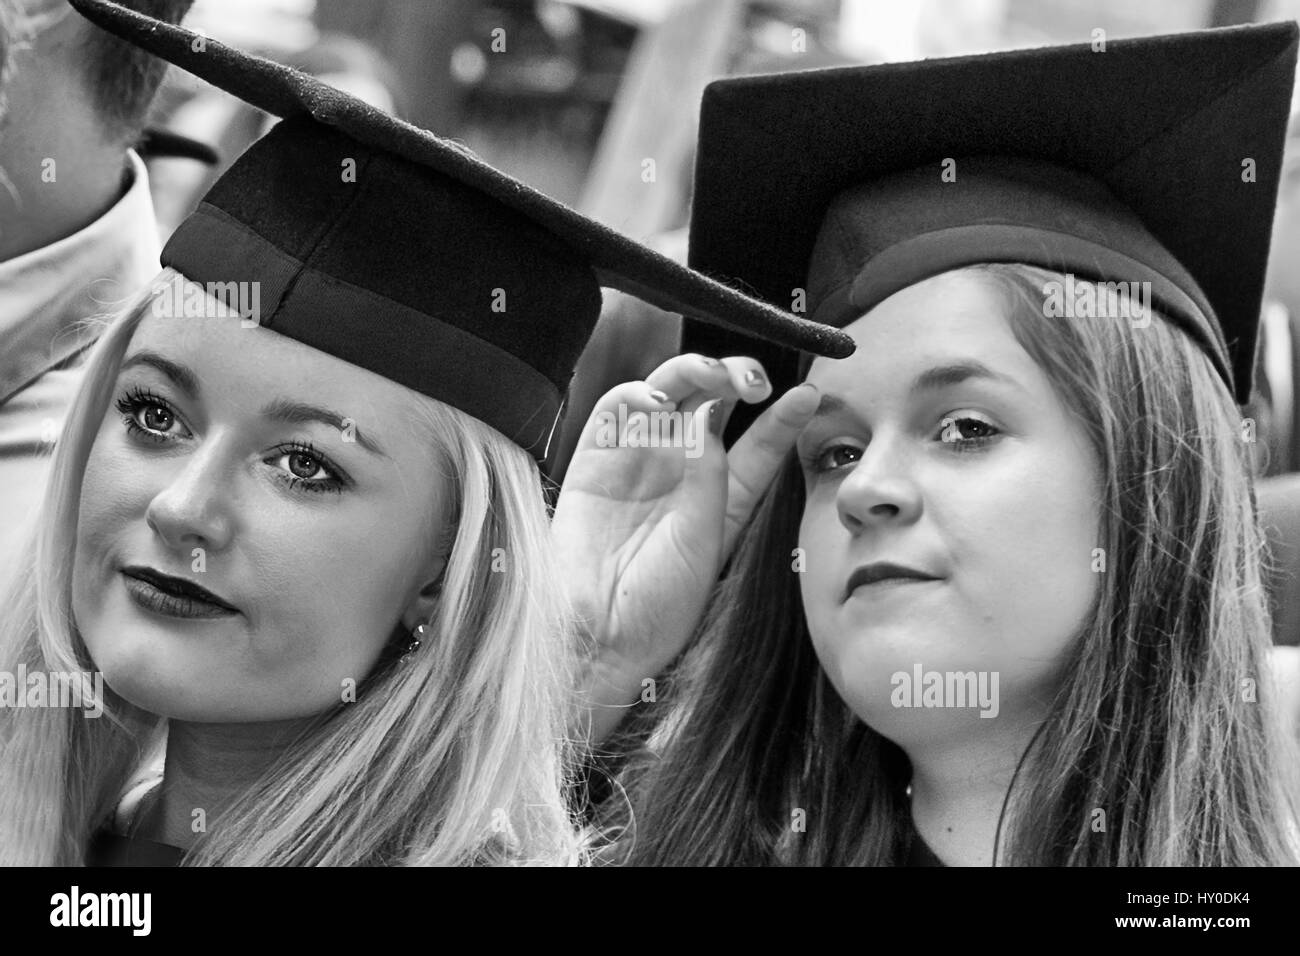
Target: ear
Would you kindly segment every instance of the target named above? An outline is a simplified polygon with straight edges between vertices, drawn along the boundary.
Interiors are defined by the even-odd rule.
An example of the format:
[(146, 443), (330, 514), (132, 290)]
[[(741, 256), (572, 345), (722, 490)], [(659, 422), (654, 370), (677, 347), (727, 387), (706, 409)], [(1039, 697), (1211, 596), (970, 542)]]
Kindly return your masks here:
[(401, 617), (402, 627), (408, 631), (414, 630), (417, 625), (429, 622), (433, 617), (441, 595), (447, 560), (446, 555), (437, 557), (434, 564), (425, 575), (424, 580), (416, 594), (408, 601)]
[(83, 30), (96, 29), (91, 23), (82, 17), (64, 0), (17, 0), (13, 21), (13, 31), (15, 36), (28, 39), (33, 42), (46, 42), (67, 40)]

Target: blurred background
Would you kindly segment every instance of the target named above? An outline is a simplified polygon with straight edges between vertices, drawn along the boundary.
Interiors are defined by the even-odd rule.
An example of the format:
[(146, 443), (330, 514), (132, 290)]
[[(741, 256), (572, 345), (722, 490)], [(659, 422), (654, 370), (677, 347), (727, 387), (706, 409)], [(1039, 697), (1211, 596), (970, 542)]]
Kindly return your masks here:
[[(698, 95), (707, 81), (721, 75), (955, 55), (1088, 39), (1098, 27), (1110, 38), (1300, 17), (1300, 0), (741, 0), (199, 0), (185, 22), (206, 34), (308, 70), (438, 133), (461, 140), (489, 161), (554, 196), (642, 238), (661, 230), (667, 211), (626, 208), (615, 198), (621, 150), (656, 157), (660, 182), (684, 172), (673, 164), (690, 151)], [(164, 115), (225, 139), (230, 133), (213, 123), (237, 123), (237, 104), (190, 103), (223, 96), (174, 70), (159, 106)]]

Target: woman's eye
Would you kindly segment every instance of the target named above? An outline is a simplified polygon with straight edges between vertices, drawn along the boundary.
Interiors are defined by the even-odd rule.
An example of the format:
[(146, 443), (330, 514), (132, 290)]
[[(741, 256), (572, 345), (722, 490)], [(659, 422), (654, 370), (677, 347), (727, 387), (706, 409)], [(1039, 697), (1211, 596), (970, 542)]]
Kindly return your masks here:
[(862, 449), (846, 444), (838, 444), (826, 448), (820, 452), (815, 454), (805, 462), (805, 468), (814, 473), (826, 473), (861, 459)]
[(153, 405), (146, 405), (143, 410), (143, 426), (152, 430), (166, 432), (174, 423), (174, 417), (169, 410), (161, 406)]
[(188, 436), (188, 431), (179, 421), (175, 413), (167, 403), (153, 393), (135, 389), (118, 400), (116, 406), (129, 433), (155, 442), (165, 442)]
[(939, 438), (941, 442), (963, 448), (977, 446), (987, 442), (1001, 432), (990, 423), (978, 418), (967, 416), (951, 416), (943, 419), (940, 429)]
[(325, 458), (308, 445), (295, 446), (280, 449), (278, 454), (267, 461), (278, 469), (282, 480), (293, 489), (311, 492), (332, 491), (341, 492), (346, 482), (340, 471), (325, 463)]
[(305, 480), (317, 480), (330, 477), (328, 470), (315, 458), (308, 453), (300, 451), (293, 451), (281, 455), (276, 464), (296, 477)]

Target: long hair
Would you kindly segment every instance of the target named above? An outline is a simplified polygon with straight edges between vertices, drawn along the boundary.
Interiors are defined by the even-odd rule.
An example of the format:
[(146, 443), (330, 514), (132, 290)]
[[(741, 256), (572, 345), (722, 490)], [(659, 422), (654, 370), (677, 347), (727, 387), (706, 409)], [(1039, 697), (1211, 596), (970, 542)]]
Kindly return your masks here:
[[(441, 540), (450, 542), (440, 597), (423, 646), (404, 663), (389, 653), (358, 688), (357, 699), (323, 712), (256, 784), (210, 825), (185, 857), (192, 864), (253, 865), (493, 864), (582, 862), (586, 851), (565, 801), (572, 758), (567, 728), (577, 644), (548, 549), (548, 514), (539, 470), (527, 454), (478, 420), (417, 395), (424, 416), (417, 426), (439, 451), (452, 506)], [(107, 690), (103, 718), (87, 719), (69, 707), (0, 711), (0, 863), (78, 866), (94, 831), (104, 824), (162, 721)], [(0, 624), (0, 670), (86, 672), (94, 666), (72, 615), (71, 580), (82, 475), (130, 337), (149, 306), (148, 291), (107, 328), (92, 351), (56, 450), (30, 557), (10, 585)], [(172, 282), (177, 274), (166, 269), (152, 287)]]
[[(1043, 312), (1046, 284), (1066, 277), (1020, 264), (988, 264), (966, 270), (1003, 296), (1013, 333), (1045, 373), (1096, 451), (1101, 467), (1100, 545), (1108, 559), (1099, 596), (1068, 655), (1061, 685), (1010, 786), (995, 861), (1015, 865), (1244, 865), (1296, 863), (1295, 742), (1283, 733), (1268, 681), (1269, 615), (1261, 579), (1262, 541), (1252, 491), (1250, 461), (1234, 400), (1205, 355), (1184, 333), (1157, 316), (1143, 329), (1117, 318), (1049, 319)], [(636, 718), (652, 724), (666, 707), (670, 717), (654, 731), (659, 755), (637, 761), (627, 775), (634, 809), (630, 861), (648, 865), (901, 864), (906, 848), (910, 762), (901, 748), (858, 720), (830, 684), (812, 648), (792, 561), (804, 500), (802, 475), (792, 454), (750, 520), (693, 645), (670, 678), (668, 692)]]

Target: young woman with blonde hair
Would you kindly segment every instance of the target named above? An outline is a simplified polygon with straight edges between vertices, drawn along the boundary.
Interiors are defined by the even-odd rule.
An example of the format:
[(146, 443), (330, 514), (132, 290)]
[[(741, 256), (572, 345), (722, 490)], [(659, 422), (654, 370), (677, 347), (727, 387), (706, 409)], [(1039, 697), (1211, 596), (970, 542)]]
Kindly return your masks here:
[[(149, 290), (99, 337), (55, 457), (44, 517), (26, 571), (4, 604), (1, 671), (102, 672), (108, 691), (102, 718), (56, 707), (8, 713), (0, 790), (0, 856), (6, 863), (77, 863), (166, 718), (170, 718), (166, 785), (138, 815), (162, 844), (190, 843), (195, 865), (576, 862), (581, 847), (565, 809), (565, 724), (573, 645), (548, 550), (546, 505), (535, 465), (524, 451), (481, 421), (345, 363), (260, 329), (245, 329), (235, 312), (198, 321), (151, 313), (156, 297)], [(329, 383), (293, 395), (354, 410), (390, 464), (320, 424), (290, 429), (313, 437), (266, 449), (266, 460), (251, 463), (246, 450), (261, 440), (248, 412), (292, 383)], [(160, 361), (195, 374), (202, 399), (189, 397)], [(185, 596), (197, 584), (232, 610)], [(402, 657), (418, 627), (424, 639)]]

